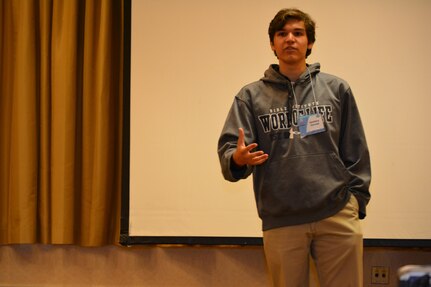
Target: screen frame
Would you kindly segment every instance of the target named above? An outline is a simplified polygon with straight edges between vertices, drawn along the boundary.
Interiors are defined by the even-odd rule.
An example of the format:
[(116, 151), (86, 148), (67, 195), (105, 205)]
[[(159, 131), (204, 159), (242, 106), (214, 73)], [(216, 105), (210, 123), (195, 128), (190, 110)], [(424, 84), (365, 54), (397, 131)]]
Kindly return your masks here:
[[(123, 80), (123, 108), (122, 161), (121, 208), (120, 231), (119, 243), (124, 246), (147, 245), (181, 245), (230, 246), (234, 245), (239, 246), (259, 246), (263, 245), (263, 241), (262, 237), (215, 237), (193, 236), (186, 237), (182, 236), (130, 236), (129, 230), (130, 208), (130, 119), (131, 110), (130, 108), (131, 96), (131, 34), (132, 14), (131, 12), (132, 0), (124, 0), (124, 21), (123, 25), (124, 29), (123, 33), (124, 53), (123, 57), (124, 61)], [(379, 247), (402, 248), (431, 248), (431, 239), (424, 239), (364, 238), (364, 247)]]

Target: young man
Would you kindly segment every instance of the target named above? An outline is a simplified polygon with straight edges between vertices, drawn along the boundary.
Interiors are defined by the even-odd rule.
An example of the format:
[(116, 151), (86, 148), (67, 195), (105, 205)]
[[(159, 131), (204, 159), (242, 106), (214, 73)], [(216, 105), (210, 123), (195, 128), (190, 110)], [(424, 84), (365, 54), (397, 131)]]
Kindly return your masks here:
[(266, 71), (263, 78), (242, 88), (236, 97), (228, 115), (218, 143), (218, 152), (224, 178), (230, 181), (237, 181), (253, 174), (254, 191), (259, 215), (262, 220), (265, 257), (274, 286), (308, 286), (310, 256), (314, 260), (321, 287), (362, 287), (362, 233), (359, 220), (365, 217), (367, 204), (370, 198), (369, 187), (371, 177), (369, 153), (357, 106), (349, 85), (340, 78), (320, 72), (320, 64), (306, 65), (306, 58), (311, 53), (315, 40), (315, 22), (305, 13), (296, 9), (285, 9), (278, 12), (269, 25), (269, 34), (271, 47), (278, 59), (279, 64), (270, 66)]

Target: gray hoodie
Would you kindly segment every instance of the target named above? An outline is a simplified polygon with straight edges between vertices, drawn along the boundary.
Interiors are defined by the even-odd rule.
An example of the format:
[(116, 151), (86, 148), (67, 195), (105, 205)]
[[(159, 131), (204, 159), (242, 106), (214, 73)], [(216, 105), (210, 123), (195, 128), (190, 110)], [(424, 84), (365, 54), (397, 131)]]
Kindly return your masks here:
[[(271, 65), (266, 71), (263, 78), (242, 88), (235, 98), (224, 125), (218, 144), (218, 152), (224, 179), (234, 182), (253, 174), (253, 184), (258, 213), (262, 221), (264, 230), (280, 227), (314, 222), (332, 216), (342, 209), (353, 194), (359, 202), (359, 218), (363, 219), (366, 214), (366, 206), (370, 198), (369, 188), (371, 177), (369, 153), (357, 106), (349, 86), (344, 80), (331, 75), (320, 72), (320, 64), (309, 65), (296, 82), (292, 83), (278, 71), (278, 65)], [(237, 145), (239, 127), (244, 128), (246, 145), (257, 142), (258, 148), (270, 156), (262, 165), (237, 168), (231, 159)], [(318, 114), (323, 116), (325, 131), (304, 137), (298, 133), (298, 123), (301, 115)], [(295, 133), (292, 139), (291, 130)]]

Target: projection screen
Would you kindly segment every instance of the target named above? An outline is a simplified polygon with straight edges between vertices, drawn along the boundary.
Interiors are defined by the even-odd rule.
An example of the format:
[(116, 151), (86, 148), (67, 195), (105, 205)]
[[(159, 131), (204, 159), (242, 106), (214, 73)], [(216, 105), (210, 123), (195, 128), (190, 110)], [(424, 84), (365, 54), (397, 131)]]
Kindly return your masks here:
[(428, 118), (431, 99), (428, 84), (431, 74), (431, 42), (428, 19), (431, 9), (431, 1), (419, 0), (345, 1), (341, 0), (319, 1), (271, 1), (249, 0), (245, 1), (151, 0), (135, 0), (131, 2), (130, 59), (130, 101), (130, 110), (125, 113), (130, 117), (129, 154), (126, 158), (125, 193), (128, 200), (123, 237), (129, 242), (134, 238), (149, 239), (160, 238), (261, 238), (261, 224), (257, 214), (251, 182), (251, 178), (235, 183), (226, 182), (222, 177), (217, 155), (217, 140), (234, 97), (241, 87), (260, 78), (267, 66), (278, 62), (270, 48), (267, 32), (269, 22), (280, 8), (296, 7), (309, 13), (317, 21), (316, 42), (307, 63), (321, 62), (322, 71), (336, 75), (348, 81), (351, 86), (360, 110), (371, 154), (373, 176), (371, 188), (372, 198), (369, 205), (367, 218), (362, 223), (365, 239), (423, 240), (429, 244), (431, 237), (431, 194), (429, 186), (430, 173), (428, 167), (431, 160), (429, 123)]

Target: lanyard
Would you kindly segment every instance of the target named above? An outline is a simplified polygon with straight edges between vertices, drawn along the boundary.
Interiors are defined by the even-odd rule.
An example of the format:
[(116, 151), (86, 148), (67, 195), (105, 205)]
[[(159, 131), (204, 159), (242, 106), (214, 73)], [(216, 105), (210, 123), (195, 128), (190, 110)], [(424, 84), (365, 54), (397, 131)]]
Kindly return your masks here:
[[(314, 101), (317, 105), (317, 100), (313, 84), (312, 80), (311, 73), (308, 67), (306, 67), (307, 69), (310, 80), (310, 83), (312, 90)], [(294, 95), (295, 104), (297, 107), (299, 106), (298, 103), (294, 88), (295, 82), (291, 82), (293, 97)]]
[[(317, 99), (314, 88), (313, 84), (312, 79), (311, 73), (308, 67), (306, 67), (307, 69), (310, 80), (310, 83), (312, 90), (314, 101), (314, 102), (317, 106)], [(294, 135), (300, 135), (301, 133), (300, 131), (296, 130), (294, 130), (293, 120), (291, 120), (291, 123), (290, 134), (289, 138), (292, 139), (294, 138)], [(296, 82), (291, 82), (292, 91), (296, 107), (299, 107), (295, 91), (294, 87), (295, 83)], [(291, 118), (292, 119), (293, 108), (292, 110), (291, 108)]]

